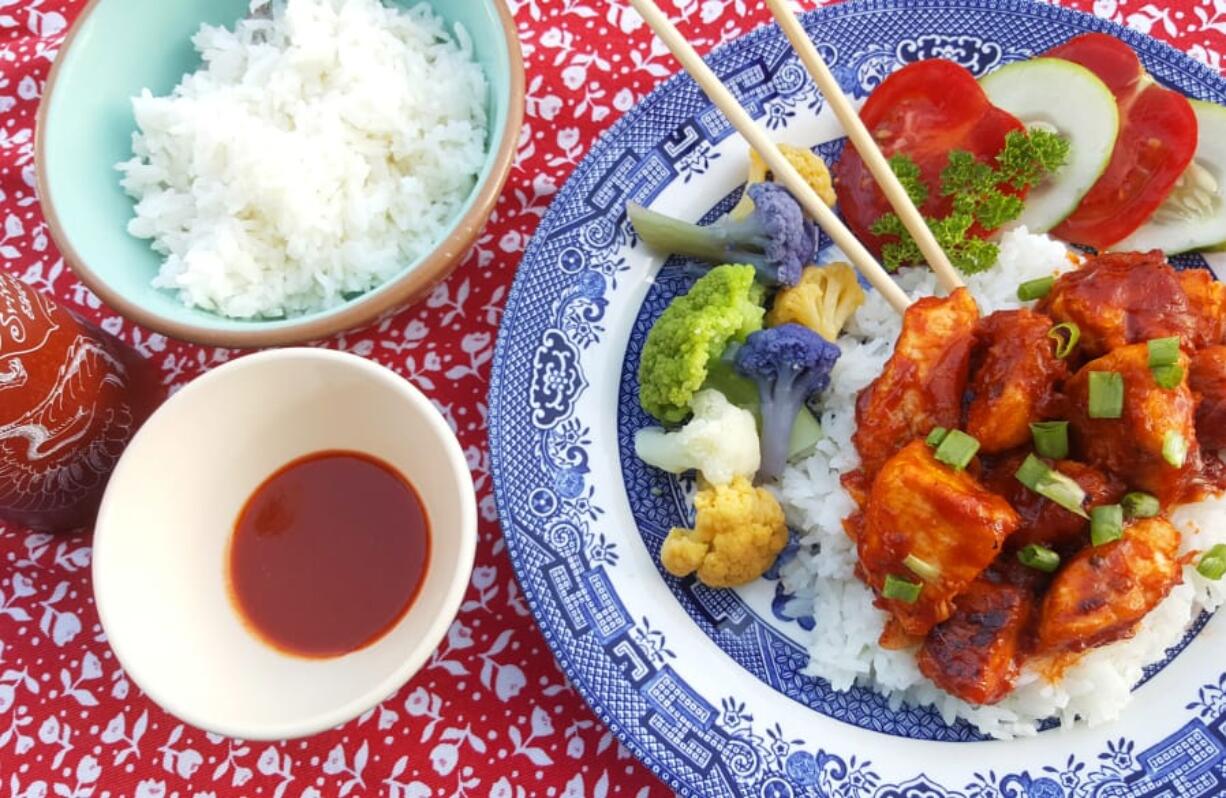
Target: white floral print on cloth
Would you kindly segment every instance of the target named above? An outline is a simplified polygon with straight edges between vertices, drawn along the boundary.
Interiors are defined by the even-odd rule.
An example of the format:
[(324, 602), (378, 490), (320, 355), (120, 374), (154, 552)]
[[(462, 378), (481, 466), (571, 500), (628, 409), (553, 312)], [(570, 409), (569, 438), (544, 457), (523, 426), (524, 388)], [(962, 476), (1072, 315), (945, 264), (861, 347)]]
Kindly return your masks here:
[[(555, 191), (601, 131), (677, 68), (624, 0), (511, 0), (526, 58), (529, 93), (517, 164), (487, 229), (459, 271), (422, 303), (372, 327), (326, 343), (395, 368), (429, 395), (458, 433), (478, 490), (482, 531), (476, 570), (459, 616), (421, 674), (399, 692), (357, 720), (304, 742), (248, 743), (199, 732), (160, 711), (128, 681), (110, 653), (91, 602), (89, 538), (52, 536), (0, 525), (0, 797), (9, 798), (134, 796), (138, 798), (217, 798), (234, 795), (291, 798), (350, 796), (510, 798), (642, 798), (669, 794), (603, 728), (559, 672), (516, 584), (503, 548), (491, 492), (484, 420), (488, 372), (503, 302), (520, 256)], [(0, 0), (0, 266), (94, 320), (156, 362), (167, 385), (178, 386), (238, 353), (183, 344), (124, 322), (73, 277), (51, 243), (33, 191), (33, 132), (35, 115), (51, 60), (84, 0)], [(1078, 0), (1070, 4), (1169, 41), (1217, 70), (1226, 46), (1226, 0), (1175, 0), (1159, 3)], [(742, 0), (663, 0), (663, 4), (700, 50), (734, 38), (769, 17), (761, 3)]]

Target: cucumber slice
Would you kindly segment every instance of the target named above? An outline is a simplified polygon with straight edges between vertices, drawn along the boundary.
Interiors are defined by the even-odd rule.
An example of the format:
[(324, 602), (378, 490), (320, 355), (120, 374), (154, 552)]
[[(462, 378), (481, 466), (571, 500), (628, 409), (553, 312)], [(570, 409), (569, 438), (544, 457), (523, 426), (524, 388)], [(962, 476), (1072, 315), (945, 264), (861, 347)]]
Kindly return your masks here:
[(1170, 255), (1196, 250), (1220, 250), (1226, 243), (1226, 107), (1201, 101), (1190, 100), (1198, 125), (1198, 143), (1193, 162), (1180, 178), (1169, 196), (1144, 225), (1110, 249), (1118, 251), (1145, 251), (1159, 249)]
[(794, 423), (790, 434), (789, 445), (788, 462), (795, 462), (812, 454), (818, 442), (824, 437), (824, 433), (818, 420), (808, 408), (802, 407)]
[(1119, 130), (1119, 110), (1112, 92), (1093, 72), (1073, 62), (1054, 58), (1036, 58), (1006, 65), (981, 79), (980, 84), (994, 105), (1014, 115), (1029, 128), (1035, 127), (1052, 130), (1070, 141), (1069, 160), (1063, 167), (1030, 192), (1021, 216), (1009, 226), (1026, 226), (1031, 232), (1042, 233), (1053, 228), (1072, 213), (1109, 164)]

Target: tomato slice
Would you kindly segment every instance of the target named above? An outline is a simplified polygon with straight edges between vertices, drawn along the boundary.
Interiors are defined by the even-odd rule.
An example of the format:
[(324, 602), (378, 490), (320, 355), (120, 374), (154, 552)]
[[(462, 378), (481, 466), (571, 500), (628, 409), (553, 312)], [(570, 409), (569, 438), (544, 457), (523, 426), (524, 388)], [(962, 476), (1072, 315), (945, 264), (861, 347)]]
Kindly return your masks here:
[[(871, 94), (859, 114), (887, 158), (901, 152), (916, 162), (930, 194), (920, 210), (926, 215), (939, 218), (948, 215), (954, 199), (940, 194), (940, 174), (948, 164), (950, 150), (966, 150), (983, 162), (991, 162), (1004, 147), (1006, 133), (1025, 128), (1015, 117), (991, 104), (970, 71), (948, 60), (932, 59), (911, 63), (886, 78)], [(853, 147), (848, 146), (834, 168), (841, 209), (848, 226), (866, 246), (878, 254), (886, 240), (873, 235), (869, 229), (878, 218), (892, 210), (868, 168)], [(972, 230), (972, 234), (983, 236), (987, 231)]]
[(1120, 131), (1108, 166), (1074, 212), (1051, 232), (1064, 240), (1103, 249), (1123, 239), (1143, 224), (1163, 202), (1194, 157), (1198, 140), (1198, 123), (1189, 101), (1180, 94), (1156, 84), (1145, 72), (1136, 54), (1127, 45), (1110, 35), (1091, 33), (1076, 37), (1044, 54), (1078, 63), (1094, 72), (1114, 92), (1120, 111)]
[(1144, 72), (1138, 57), (1131, 48), (1113, 36), (1101, 33), (1088, 33), (1073, 38), (1049, 50), (1044, 56), (1074, 61), (1095, 73), (1117, 97), (1129, 94)]

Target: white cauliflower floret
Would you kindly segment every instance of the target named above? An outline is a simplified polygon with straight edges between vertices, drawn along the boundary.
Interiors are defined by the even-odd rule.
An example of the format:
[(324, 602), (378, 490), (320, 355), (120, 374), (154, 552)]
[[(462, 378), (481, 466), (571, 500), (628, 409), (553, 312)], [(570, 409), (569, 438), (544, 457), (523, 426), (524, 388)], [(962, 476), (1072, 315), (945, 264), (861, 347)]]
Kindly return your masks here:
[(696, 393), (691, 401), (692, 419), (678, 431), (672, 433), (657, 427), (640, 429), (635, 438), (635, 450), (638, 457), (648, 464), (665, 471), (678, 474), (693, 469), (699, 470), (706, 481), (713, 485), (728, 485), (736, 476), (753, 476), (760, 466), (760, 451), (756, 422), (752, 412), (733, 405), (718, 390), (706, 389)]

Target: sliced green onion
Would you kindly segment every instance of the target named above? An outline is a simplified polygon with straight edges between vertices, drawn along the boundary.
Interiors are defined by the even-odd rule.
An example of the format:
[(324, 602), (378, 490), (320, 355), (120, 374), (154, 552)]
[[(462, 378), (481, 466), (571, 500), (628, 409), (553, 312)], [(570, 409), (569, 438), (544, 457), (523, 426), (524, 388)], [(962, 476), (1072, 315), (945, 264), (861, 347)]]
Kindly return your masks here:
[(1156, 382), (1162, 389), (1172, 390), (1183, 382), (1184, 370), (1179, 364), (1180, 346), (1180, 338), (1176, 336), (1154, 339), (1147, 341), (1148, 365)]
[(1093, 546), (1099, 546), (1121, 538), (1123, 534), (1123, 527), (1124, 513), (1121, 505), (1102, 505), (1091, 509), (1091, 541)]
[(1017, 298), (1021, 301), (1030, 301), (1040, 299), (1046, 296), (1052, 288), (1055, 280), (1053, 276), (1049, 276), (1024, 282), (1019, 285), (1017, 291)]
[(1085, 492), (1076, 481), (1064, 474), (1053, 469), (1036, 486), (1035, 491), (1063, 508), (1080, 516), (1086, 517), (1086, 513), (1082, 506), (1085, 499)]
[(925, 581), (932, 582), (940, 578), (941, 572), (939, 568), (913, 554), (909, 554), (904, 560), (903, 563), (908, 569)]
[(923, 587), (922, 583), (913, 582), (891, 575), (887, 575), (883, 586), (882, 595), (886, 598), (900, 601), (911, 604), (917, 601)]
[(1047, 421), (1043, 422), (1030, 423), (1030, 427), (1036, 451), (1040, 456), (1055, 459), (1063, 459), (1069, 455), (1068, 421)]
[(1058, 359), (1064, 359), (1069, 356), (1079, 341), (1080, 337), (1080, 328), (1075, 322), (1065, 322), (1053, 326), (1047, 335), (1056, 341), (1056, 347), (1055, 354)]
[(1184, 375), (1184, 370), (1179, 364), (1175, 364), (1151, 368), (1151, 372), (1158, 386), (1164, 389), (1169, 390), (1176, 388), (1182, 383)]
[(1163, 459), (1174, 468), (1182, 468), (1186, 460), (1188, 449), (1188, 443), (1182, 434), (1175, 430), (1168, 430), (1165, 434), (1162, 449)]
[(1147, 340), (1148, 365), (1151, 369), (1163, 366), (1177, 365), (1180, 351), (1180, 338), (1176, 336)]
[(1018, 551), (1017, 558), (1025, 566), (1048, 573), (1053, 573), (1060, 565), (1060, 556), (1055, 551), (1037, 544), (1030, 544)]
[(1029, 489), (1034, 490), (1051, 469), (1037, 457), (1032, 454), (1028, 456), (1015, 473), (1015, 477)]
[(1091, 371), (1089, 375), (1088, 390), (1088, 413), (1090, 418), (1103, 419), (1116, 419), (1122, 416), (1124, 397), (1124, 382), (1123, 375), (1117, 372), (1103, 371)]
[(1126, 518), (1148, 518), (1157, 516), (1160, 512), (1160, 502), (1155, 496), (1143, 492), (1135, 491), (1125, 495), (1121, 501)]
[(978, 451), (980, 444), (975, 438), (957, 429), (949, 431), (939, 445), (934, 453), (934, 457), (939, 461), (947, 464), (958, 470), (964, 469)]
[(947, 428), (937, 426), (928, 435), (925, 440), (926, 444), (931, 447), (938, 447), (945, 439), (949, 431)]
[(1085, 498), (1085, 492), (1078, 483), (1066, 475), (1049, 467), (1035, 455), (1031, 453), (1015, 473), (1016, 478), (1034, 492), (1050, 500), (1063, 508), (1084, 518), (1089, 518), (1082, 506)]
[(1197, 571), (1205, 578), (1218, 581), (1226, 572), (1226, 544), (1219, 544), (1215, 545), (1202, 556), (1196, 567)]

